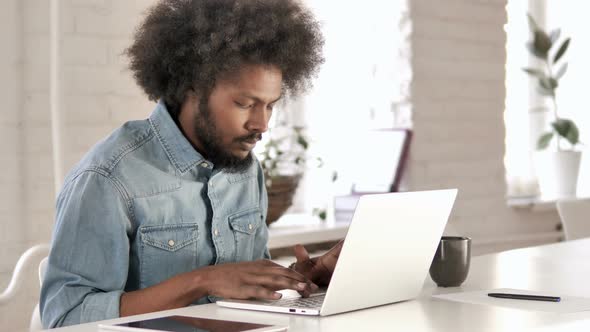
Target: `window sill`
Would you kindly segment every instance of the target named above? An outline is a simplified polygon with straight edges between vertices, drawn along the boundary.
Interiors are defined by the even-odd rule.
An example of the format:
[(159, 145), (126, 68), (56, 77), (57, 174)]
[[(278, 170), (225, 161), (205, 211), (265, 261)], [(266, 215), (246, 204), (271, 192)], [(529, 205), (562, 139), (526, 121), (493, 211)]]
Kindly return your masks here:
[(517, 209), (527, 209), (536, 212), (552, 211), (556, 210), (556, 205), (557, 199), (553, 198), (545, 198), (537, 196), (525, 196), (521, 197), (507, 197), (507, 203), (509, 207)]
[[(556, 204), (559, 199), (554, 197), (525, 196), (527, 197), (507, 197), (507, 203), (509, 207), (517, 209), (528, 209), (534, 212), (556, 211)], [(573, 197), (570, 199), (578, 199), (587, 198), (590, 196), (585, 195), (581, 196)]]

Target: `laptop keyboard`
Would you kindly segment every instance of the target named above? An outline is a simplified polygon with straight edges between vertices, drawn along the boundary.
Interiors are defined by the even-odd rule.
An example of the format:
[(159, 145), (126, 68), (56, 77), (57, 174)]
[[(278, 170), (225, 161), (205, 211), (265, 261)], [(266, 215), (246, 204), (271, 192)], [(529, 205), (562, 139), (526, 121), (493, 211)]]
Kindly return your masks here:
[(320, 308), (323, 302), (325, 297), (325, 292), (324, 294), (320, 294), (313, 296), (313, 295), (307, 298), (287, 298), (281, 299), (274, 301), (269, 301), (264, 304), (271, 306), (275, 306), (295, 308)]

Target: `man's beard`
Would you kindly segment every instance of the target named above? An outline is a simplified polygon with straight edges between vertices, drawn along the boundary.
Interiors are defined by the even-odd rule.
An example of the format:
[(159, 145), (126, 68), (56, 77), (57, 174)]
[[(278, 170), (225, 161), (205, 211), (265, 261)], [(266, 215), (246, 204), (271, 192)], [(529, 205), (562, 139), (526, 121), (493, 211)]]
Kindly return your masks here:
[[(214, 167), (221, 169), (229, 173), (241, 173), (247, 170), (253, 162), (254, 159), (251, 150), (245, 158), (233, 155), (230, 151), (224, 149), (221, 145), (222, 139), (218, 132), (214, 122), (212, 121), (207, 99), (201, 98), (198, 111), (196, 112), (195, 131), (195, 135), (202, 144), (206, 158), (214, 164)], [(261, 139), (261, 134), (254, 133), (249, 135), (236, 138), (233, 140), (237, 142), (258, 138)]]

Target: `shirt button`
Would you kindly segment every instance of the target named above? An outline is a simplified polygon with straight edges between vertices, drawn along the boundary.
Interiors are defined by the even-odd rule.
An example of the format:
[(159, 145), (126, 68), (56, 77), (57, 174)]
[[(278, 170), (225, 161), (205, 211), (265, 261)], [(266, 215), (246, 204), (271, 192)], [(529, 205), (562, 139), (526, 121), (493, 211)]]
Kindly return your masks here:
[(219, 232), (216, 228), (214, 231), (214, 235), (217, 236), (219, 235)]
[(208, 166), (208, 163), (204, 162), (203, 161), (200, 165), (205, 168), (208, 168), (209, 164)]
[(174, 246), (175, 242), (173, 240), (169, 240), (168, 243), (169, 246), (172, 247)]
[(252, 224), (248, 224), (248, 229), (250, 230), (254, 229), (253, 228)]

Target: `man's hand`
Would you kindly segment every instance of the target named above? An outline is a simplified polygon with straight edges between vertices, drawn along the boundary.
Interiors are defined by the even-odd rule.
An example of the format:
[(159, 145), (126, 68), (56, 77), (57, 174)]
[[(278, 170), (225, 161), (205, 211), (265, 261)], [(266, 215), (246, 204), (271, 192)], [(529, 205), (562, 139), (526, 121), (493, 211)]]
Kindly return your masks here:
[(281, 298), (281, 294), (275, 291), (283, 289), (290, 289), (298, 291), (302, 296), (306, 297), (319, 287), (299, 273), (267, 260), (259, 260), (252, 262), (233, 263), (209, 266), (203, 269), (204, 283), (206, 286), (208, 295), (226, 298), (241, 299), (258, 298), (256, 299), (276, 300)]
[(329, 283), (334, 270), (344, 242), (344, 240), (341, 240), (325, 254), (321, 256), (310, 258), (306, 249), (301, 245), (295, 245), (294, 250), (297, 262), (291, 267), (296, 271), (315, 283), (320, 286), (327, 286)]

